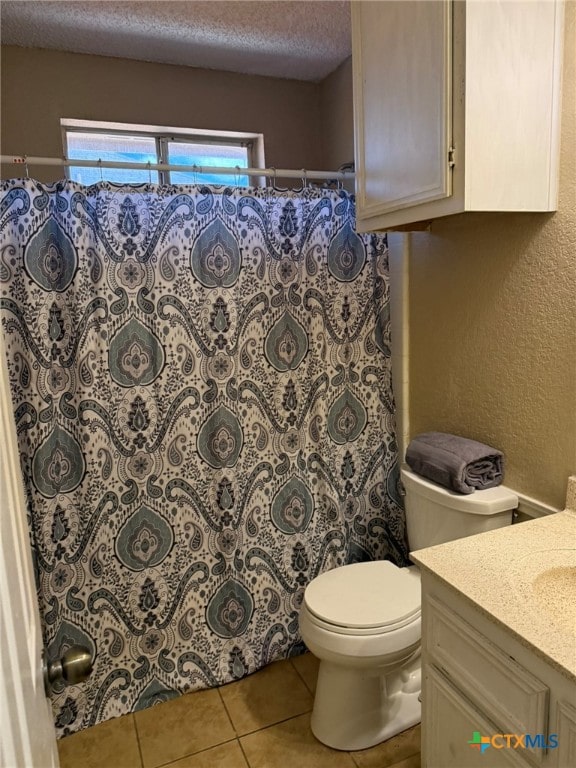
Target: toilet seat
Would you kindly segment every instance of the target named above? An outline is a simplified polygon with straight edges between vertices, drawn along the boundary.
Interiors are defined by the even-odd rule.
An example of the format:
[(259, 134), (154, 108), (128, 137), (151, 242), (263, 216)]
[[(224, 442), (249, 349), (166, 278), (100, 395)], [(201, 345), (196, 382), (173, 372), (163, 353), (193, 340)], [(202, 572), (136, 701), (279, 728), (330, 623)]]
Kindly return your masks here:
[(358, 635), (381, 635), (396, 631), (420, 621), (421, 608), (419, 572), (415, 567), (399, 568), (389, 561), (377, 561), (352, 564), (336, 568), (317, 577), (305, 588), (304, 603), (310, 621), (317, 626), (337, 634)]

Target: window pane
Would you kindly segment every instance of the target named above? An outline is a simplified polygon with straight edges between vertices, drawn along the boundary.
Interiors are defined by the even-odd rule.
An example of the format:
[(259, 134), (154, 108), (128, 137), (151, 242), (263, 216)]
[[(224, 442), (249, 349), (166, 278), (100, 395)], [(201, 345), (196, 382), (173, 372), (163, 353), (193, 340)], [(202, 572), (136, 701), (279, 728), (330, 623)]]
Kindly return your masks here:
[[(156, 144), (154, 137), (106, 134), (69, 131), (67, 135), (68, 159), (105, 160), (111, 161), (130, 162), (157, 163)], [(104, 168), (101, 173), (100, 168), (69, 166), (70, 179), (88, 185), (99, 182), (103, 178), (109, 181), (125, 183), (145, 183), (151, 181), (158, 184), (158, 171), (153, 171), (130, 169), (116, 169)]]
[[(244, 168), (248, 167), (248, 148), (236, 145), (221, 145), (205, 143), (179, 142), (173, 141), (168, 143), (168, 163), (178, 165), (194, 165), (206, 167), (237, 167)], [(250, 182), (247, 175), (228, 175), (208, 174), (196, 175), (192, 172), (182, 172), (170, 171), (171, 182), (175, 184), (191, 184), (195, 183), (220, 184), (235, 186), (248, 186)]]

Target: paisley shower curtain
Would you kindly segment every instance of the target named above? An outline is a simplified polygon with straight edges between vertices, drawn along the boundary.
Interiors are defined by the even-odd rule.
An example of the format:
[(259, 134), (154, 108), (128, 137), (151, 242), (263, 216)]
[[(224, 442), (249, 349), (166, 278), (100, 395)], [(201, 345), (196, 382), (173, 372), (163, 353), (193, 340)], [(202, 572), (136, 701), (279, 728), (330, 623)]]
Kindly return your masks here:
[(198, 186), (119, 186), (104, 182), (88, 188), (68, 181), (45, 186), (31, 179), (3, 182), (0, 215), (1, 314), (25, 484), (43, 630), (49, 658), (59, 658), (71, 644), (88, 645), (94, 656), (94, 671), (86, 683), (54, 690), (53, 707), (59, 736), (172, 697), (184, 691), (218, 685), (243, 677), (268, 663), (304, 650), (298, 633), (298, 612), (305, 586), (319, 572), (351, 561), (386, 558), (403, 565), (407, 556), (398, 472), (390, 366), (387, 253), (385, 237), (355, 234), (353, 198), (343, 191), (306, 189), (301, 192)]

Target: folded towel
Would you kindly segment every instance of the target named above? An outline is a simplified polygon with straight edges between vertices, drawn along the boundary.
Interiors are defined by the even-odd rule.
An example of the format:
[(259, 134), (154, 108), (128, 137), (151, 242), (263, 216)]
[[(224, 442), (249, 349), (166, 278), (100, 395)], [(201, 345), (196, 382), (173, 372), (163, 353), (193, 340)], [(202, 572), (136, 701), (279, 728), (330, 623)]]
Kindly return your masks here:
[(418, 435), (410, 442), (406, 454), (406, 462), (416, 473), (454, 491), (467, 495), (478, 489), (485, 489), (497, 486), (502, 483), (504, 472), (504, 458), (502, 452), (489, 446), (473, 440), (442, 432), (431, 432)]

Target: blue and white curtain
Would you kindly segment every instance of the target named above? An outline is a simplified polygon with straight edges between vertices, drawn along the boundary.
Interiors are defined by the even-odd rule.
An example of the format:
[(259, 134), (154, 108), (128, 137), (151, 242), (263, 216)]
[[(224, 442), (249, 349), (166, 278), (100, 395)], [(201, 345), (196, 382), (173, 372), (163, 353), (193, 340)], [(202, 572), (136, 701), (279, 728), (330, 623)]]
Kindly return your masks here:
[(1, 313), (26, 490), (42, 620), (49, 658), (60, 657), (71, 644), (87, 645), (95, 656), (94, 671), (86, 683), (54, 691), (53, 704), (60, 736), (192, 690), (234, 681), (272, 661), (302, 651), (297, 617), (305, 585), (320, 572), (351, 561), (388, 558), (401, 565), (407, 556), (398, 473), (390, 363), (388, 270), (385, 237), (355, 234), (353, 198), (344, 192), (308, 189), (298, 192), (199, 186), (117, 186), (106, 182), (87, 188), (69, 181), (45, 186), (32, 180), (11, 180), (2, 184), (0, 219)]

